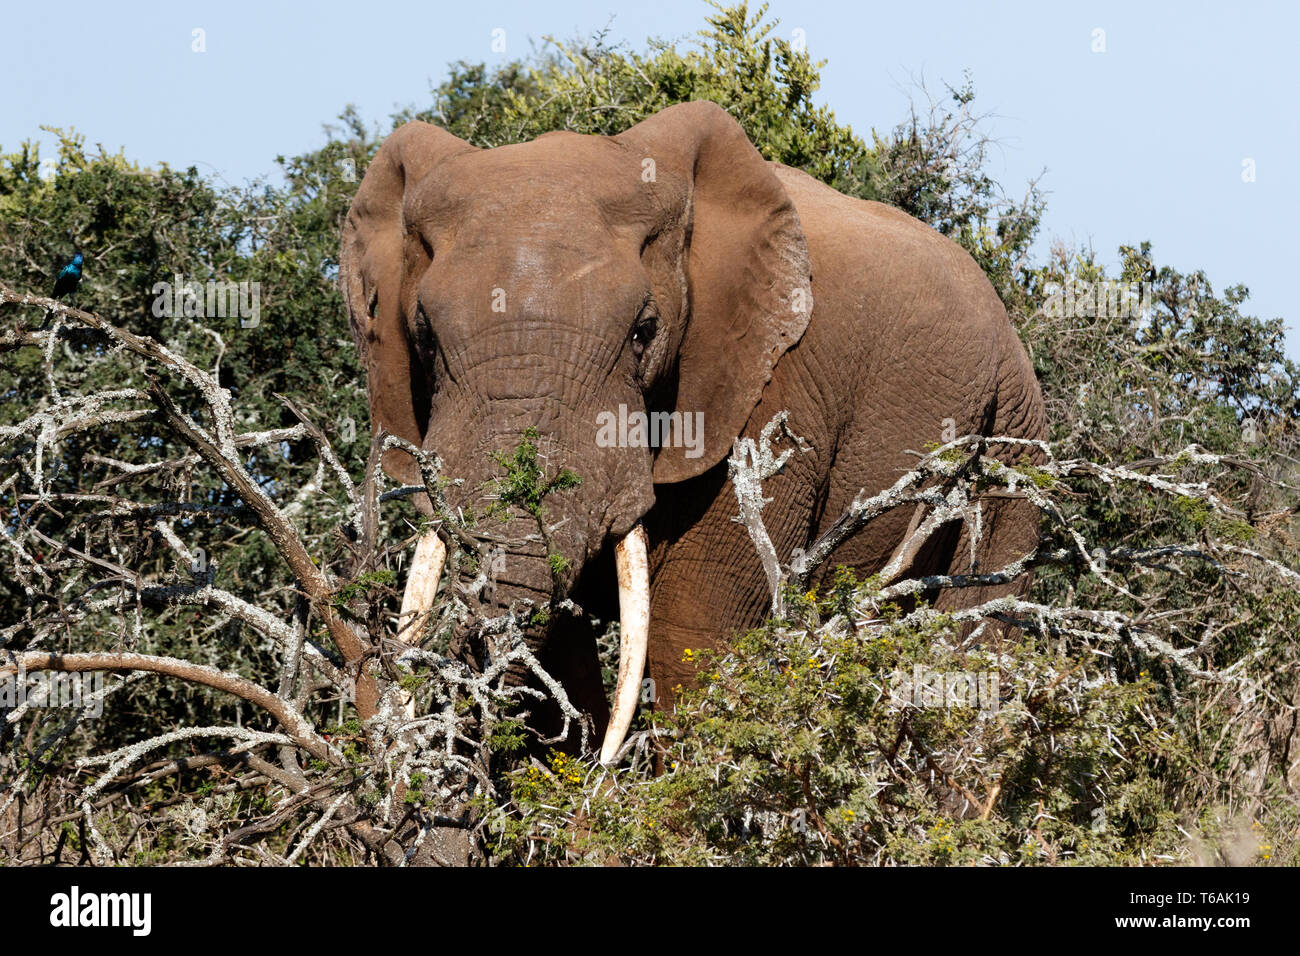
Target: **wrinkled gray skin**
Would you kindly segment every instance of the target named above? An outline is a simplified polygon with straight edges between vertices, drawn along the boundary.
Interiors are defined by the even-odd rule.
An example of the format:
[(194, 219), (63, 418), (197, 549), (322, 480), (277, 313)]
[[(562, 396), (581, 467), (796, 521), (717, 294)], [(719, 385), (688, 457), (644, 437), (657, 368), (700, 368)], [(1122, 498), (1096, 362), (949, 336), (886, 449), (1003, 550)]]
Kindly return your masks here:
[[(564, 465), (582, 477), (582, 486), (547, 499), (548, 545), (529, 516), (484, 521), (474, 530), (505, 546), (507, 556), (489, 614), (519, 597), (541, 602), (566, 594), (605, 620), (617, 618), (612, 546), (640, 520), (649, 534), (652, 598), (648, 676), (656, 680), (661, 706), (694, 678), (682, 649), (717, 646), (729, 631), (760, 621), (770, 599), (757, 555), (740, 523), (725, 461), (737, 436), (754, 437), (779, 410), (810, 447), (767, 483), (764, 519), (782, 561), (824, 532), (861, 489), (873, 494), (893, 483), (916, 460), (906, 453), (951, 432), (1045, 438), (1043, 404), (1032, 368), (988, 279), (961, 248), (894, 208), (848, 198), (796, 170), (762, 160), (733, 119), (712, 103), (672, 106), (613, 138), (551, 133), (525, 144), (480, 150), (431, 125), (411, 122), (390, 135), (365, 175), (345, 225), (340, 282), (369, 375), (372, 423), (441, 455), (447, 476), (465, 480), (447, 493), (453, 504), (482, 510), (497, 467), (488, 453), (511, 450), (529, 425), (540, 429), (551, 472)], [(975, 562), (959, 525), (916, 558), (912, 574), (996, 569), (1037, 541), (1036, 512), (1021, 501), (989, 500)], [(592, 630), (573, 616), (558, 614), (529, 638), (576, 704), (592, 717), (597, 745), (608, 715)], [(599, 447), (597, 417), (620, 407), (703, 413), (704, 438), (698, 458), (683, 448)], [(884, 565), (914, 516), (910, 508), (890, 512), (840, 549), (830, 561), (869, 574)], [(1007, 587), (942, 593), (937, 605), (949, 609), (988, 599)], [(390, 451), (383, 466), (401, 482), (419, 483), (411, 456)], [(547, 552), (563, 554), (569, 569), (552, 577)], [(554, 726), (554, 712), (534, 715), (538, 724)]]

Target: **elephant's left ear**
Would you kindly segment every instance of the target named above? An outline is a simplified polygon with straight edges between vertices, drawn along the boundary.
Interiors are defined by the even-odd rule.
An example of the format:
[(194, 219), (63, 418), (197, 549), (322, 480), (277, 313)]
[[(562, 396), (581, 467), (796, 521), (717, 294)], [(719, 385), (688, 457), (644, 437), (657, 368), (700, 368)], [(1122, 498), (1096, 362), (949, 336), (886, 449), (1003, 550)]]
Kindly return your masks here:
[(703, 473), (730, 453), (734, 439), (742, 432), (781, 356), (802, 338), (812, 310), (810, 262), (802, 227), (791, 199), (769, 165), (749, 141), (741, 126), (717, 104), (692, 102), (669, 107), (614, 138), (654, 160), (657, 182), (649, 184), (670, 221), (659, 228), (679, 223), (685, 228), (684, 270), (689, 288), (689, 315), (679, 351), (675, 410), (703, 422), (703, 447), (663, 447), (653, 465), (655, 482), (678, 482)]

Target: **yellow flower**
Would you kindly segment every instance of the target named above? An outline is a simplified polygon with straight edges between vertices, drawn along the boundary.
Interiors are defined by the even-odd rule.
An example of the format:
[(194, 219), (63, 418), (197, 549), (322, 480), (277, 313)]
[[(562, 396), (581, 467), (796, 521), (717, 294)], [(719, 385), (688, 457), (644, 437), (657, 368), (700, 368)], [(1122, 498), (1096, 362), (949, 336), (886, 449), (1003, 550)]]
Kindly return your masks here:
[(815, 590), (809, 590), (804, 596), (807, 601), (814, 601), (816, 598), (816, 594)]

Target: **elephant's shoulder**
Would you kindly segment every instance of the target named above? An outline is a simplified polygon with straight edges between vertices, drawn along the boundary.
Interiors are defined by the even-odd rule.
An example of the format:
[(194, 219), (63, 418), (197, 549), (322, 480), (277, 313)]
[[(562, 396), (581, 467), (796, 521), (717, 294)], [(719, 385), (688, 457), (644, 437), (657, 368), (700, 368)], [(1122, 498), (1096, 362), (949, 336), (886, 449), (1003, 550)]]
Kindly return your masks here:
[(993, 289), (979, 267), (964, 249), (926, 224), (890, 205), (848, 197), (800, 170), (774, 162), (770, 165), (793, 201), (805, 234), (814, 271), (814, 292), (817, 287), (817, 276), (836, 276), (838, 291), (852, 299), (865, 300), (885, 312), (960, 312), (965, 322), (978, 323), (1005, 317)]
[[(951, 267), (967, 257), (961, 248), (925, 223), (890, 205), (845, 195), (802, 171), (779, 163), (770, 163), (771, 166), (793, 201), (810, 244), (825, 245), (831, 244), (857, 250), (859, 255), (869, 255), (873, 249), (888, 250), (893, 259), (904, 252)], [(872, 240), (868, 245), (863, 246), (862, 240)]]

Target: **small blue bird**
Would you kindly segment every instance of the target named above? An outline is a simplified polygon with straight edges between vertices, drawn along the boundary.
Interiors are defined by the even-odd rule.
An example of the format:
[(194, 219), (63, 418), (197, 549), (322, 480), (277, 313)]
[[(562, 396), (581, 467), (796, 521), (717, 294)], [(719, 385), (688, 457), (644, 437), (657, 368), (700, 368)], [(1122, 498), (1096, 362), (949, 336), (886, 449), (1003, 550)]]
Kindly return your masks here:
[(74, 295), (82, 277), (82, 271), (83, 257), (81, 253), (77, 252), (69, 263), (62, 268), (57, 277), (51, 297), (57, 299)]

